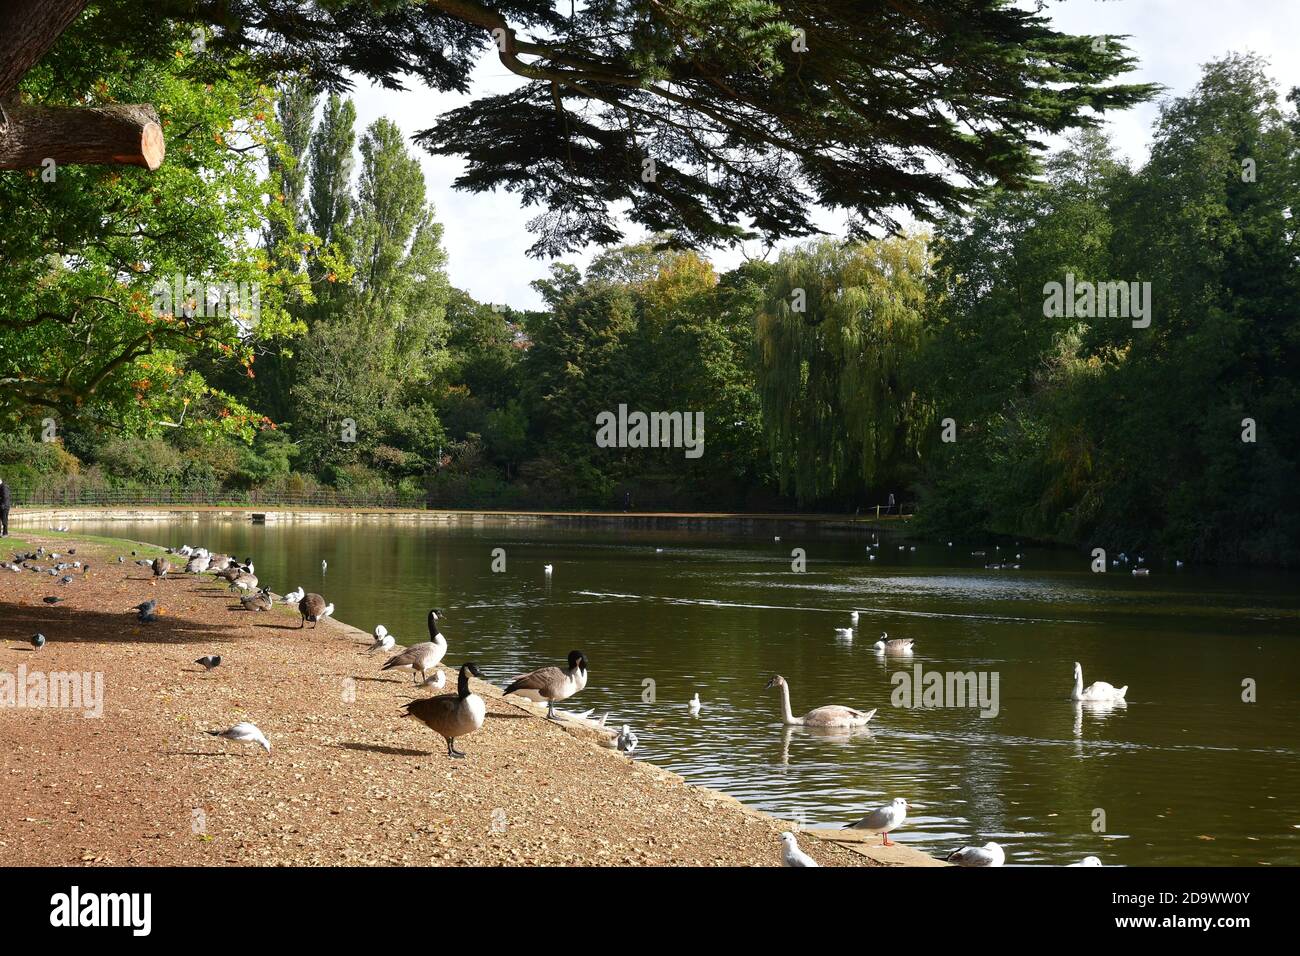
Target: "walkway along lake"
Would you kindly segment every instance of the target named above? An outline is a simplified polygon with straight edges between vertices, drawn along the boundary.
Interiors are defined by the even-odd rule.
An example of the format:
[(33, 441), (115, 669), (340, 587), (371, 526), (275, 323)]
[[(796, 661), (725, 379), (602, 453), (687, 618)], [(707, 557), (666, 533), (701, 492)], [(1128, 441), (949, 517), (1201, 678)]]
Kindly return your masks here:
[[(1292, 574), (1154, 566), (1149, 577), (1134, 577), (1124, 567), (1093, 575), (1083, 554), (989, 545), (949, 547), (910, 543), (886, 534), (869, 561), (870, 534), (821, 536), (806, 530), (741, 533), (439, 526), (383, 521), (267, 524), (197, 517), (165, 522), (76, 522), (75, 533), (114, 535), (178, 546), (185, 543), (255, 558), (257, 575), (279, 593), (301, 585), (337, 604), (336, 617), (365, 630), (383, 622), (404, 644), (424, 639), (427, 608), (441, 606), (453, 665), (473, 657), (496, 685), (580, 647), (590, 659), (591, 683), (569, 706), (634, 726), (644, 758), (768, 812), (816, 827), (840, 825), (897, 795), (918, 806), (893, 839), (933, 854), (970, 842), (998, 841), (1012, 863), (1069, 863), (1091, 853), (1112, 865), (1300, 864), (1300, 581)], [(777, 672), (788, 680), (795, 715), (829, 702), (878, 710), (867, 733), (824, 735), (780, 725), (780, 695), (763, 687)], [(920, 690), (925, 676), (973, 673), (997, 696), (995, 716), (972, 698), (964, 707), (895, 706), (903, 687)], [(1082, 662), (1084, 679), (1129, 686), (1126, 708), (1108, 710), (1071, 703), (1074, 661)], [(917, 642), (911, 657), (883, 656), (871, 648), (882, 631)], [(794, 548), (807, 551), (807, 571), (791, 571)], [(861, 614), (851, 638), (840, 634), (854, 608)], [(1021, 569), (985, 569), (1019, 554)], [(493, 572), (493, 549), (504, 549), (505, 572)], [(704, 706), (692, 718), (686, 702), (698, 691)], [(1243, 681), (1254, 682), (1256, 702), (1243, 701)]]

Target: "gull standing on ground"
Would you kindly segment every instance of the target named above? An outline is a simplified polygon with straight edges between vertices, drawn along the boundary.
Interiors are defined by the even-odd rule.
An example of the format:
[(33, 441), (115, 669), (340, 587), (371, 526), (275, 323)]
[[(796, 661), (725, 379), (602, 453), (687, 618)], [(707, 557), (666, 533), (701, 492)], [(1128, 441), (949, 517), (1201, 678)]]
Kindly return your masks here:
[(787, 831), (781, 834), (782, 845), (782, 862), (784, 867), (818, 867), (819, 865), (813, 858), (800, 849), (794, 833)]
[(895, 845), (889, 840), (888, 833), (904, 824), (909, 806), (905, 798), (897, 797), (889, 803), (874, 810), (858, 821), (849, 824), (844, 828), (857, 829), (869, 833), (878, 833), (882, 835), (882, 846)]

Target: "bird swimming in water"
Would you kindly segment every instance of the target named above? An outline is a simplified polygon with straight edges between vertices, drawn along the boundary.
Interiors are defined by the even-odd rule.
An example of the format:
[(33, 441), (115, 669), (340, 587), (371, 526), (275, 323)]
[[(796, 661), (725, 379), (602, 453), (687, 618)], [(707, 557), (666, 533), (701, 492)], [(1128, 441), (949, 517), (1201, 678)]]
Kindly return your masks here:
[(218, 655), (208, 655), (198, 659), (193, 662), (204, 667), (205, 671), (209, 672), (220, 665), (222, 658)]
[(34, 648), (38, 650), (46, 644), (47, 640), (43, 634), (38, 632), (29, 639)]
[(693, 697), (688, 703), (688, 710), (690, 714), (697, 715), (700, 713), (702, 706), (698, 692), (696, 692)]
[(983, 847), (966, 846), (954, 851), (946, 858), (947, 862), (954, 863), (959, 866), (968, 867), (999, 867), (1004, 865), (1005, 859), (1005, 854), (1001, 846), (995, 842), (989, 842)]
[(221, 731), (205, 731), (210, 735), (237, 742), (246, 743), (254, 743), (260, 746), (269, 754), (271, 753), (271, 745), (261, 730), (254, 724), (250, 722), (240, 722), (230, 729)]

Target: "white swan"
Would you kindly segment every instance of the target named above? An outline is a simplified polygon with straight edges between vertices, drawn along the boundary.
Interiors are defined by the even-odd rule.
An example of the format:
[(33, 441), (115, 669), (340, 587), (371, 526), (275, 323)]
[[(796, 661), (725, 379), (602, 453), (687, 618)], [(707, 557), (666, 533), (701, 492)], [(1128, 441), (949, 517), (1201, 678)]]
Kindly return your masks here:
[(1000, 845), (994, 842), (989, 842), (983, 847), (966, 846), (954, 851), (947, 857), (947, 861), (963, 867), (999, 867), (1005, 864), (1005, 854)]
[(837, 637), (852, 640), (853, 636), (853, 629), (850, 627), (843, 627), (839, 628), (836, 628), (836, 633)]
[(1086, 856), (1081, 861), (1066, 865), (1069, 867), (1100, 867), (1104, 865), (1097, 856)]
[(791, 832), (787, 831), (781, 834), (782, 845), (782, 864), (787, 867), (818, 867), (819, 865), (814, 859), (799, 848), (795, 835)]
[(691, 715), (697, 715), (700, 713), (702, 706), (698, 692), (696, 692), (693, 697), (688, 703), (688, 710)]
[(1072, 692), (1072, 699), (1078, 701), (1112, 701), (1123, 700), (1128, 689), (1128, 685), (1118, 688), (1104, 681), (1095, 682), (1085, 688), (1083, 685), (1082, 668), (1080, 663), (1074, 662), (1074, 686)]
[(792, 715), (788, 685), (783, 676), (777, 675), (770, 679), (765, 689), (779, 686), (782, 696), (783, 721), (788, 726), (833, 727), (853, 727), (866, 726), (877, 710), (863, 711), (839, 705), (826, 705), (810, 711), (801, 717)]

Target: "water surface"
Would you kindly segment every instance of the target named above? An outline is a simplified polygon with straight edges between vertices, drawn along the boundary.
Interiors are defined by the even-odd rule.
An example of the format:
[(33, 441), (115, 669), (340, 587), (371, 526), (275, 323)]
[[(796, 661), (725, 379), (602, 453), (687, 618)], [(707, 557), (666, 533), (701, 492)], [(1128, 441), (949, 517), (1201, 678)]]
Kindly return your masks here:
[[(999, 841), (1013, 863), (1067, 863), (1093, 853), (1112, 865), (1300, 864), (1299, 580), (1284, 573), (1156, 566), (1150, 577), (1091, 572), (1080, 554), (993, 544), (950, 548), (882, 538), (876, 561), (867, 558), (871, 536), (823, 536), (787, 529), (771, 534), (412, 526), (400, 523), (270, 524), (200, 519), (177, 522), (85, 523), (75, 530), (254, 556), (258, 575), (280, 593), (300, 584), (337, 604), (336, 618), (367, 630), (382, 622), (406, 644), (424, 639), (427, 608), (444, 608), (451, 664), (474, 658), (496, 684), (581, 648), (591, 661), (591, 684), (569, 704), (634, 726), (642, 757), (766, 811), (816, 827), (840, 825), (897, 795), (918, 806), (894, 839), (937, 855), (966, 842)], [(998, 674), (999, 713), (983, 719), (975, 709), (892, 707), (892, 674), (922, 670)], [(879, 710), (867, 733), (826, 736), (781, 727), (778, 694), (763, 687), (776, 672), (788, 679), (796, 714), (828, 702)], [(1130, 686), (1126, 709), (1081, 708), (1068, 699), (1076, 659), (1086, 678)], [(870, 648), (882, 630), (917, 641), (911, 658), (884, 658)], [(791, 571), (791, 548), (807, 550), (807, 572)], [(837, 634), (855, 608), (861, 617), (851, 640)], [(697, 691), (705, 704), (699, 717), (689, 716), (685, 702)], [(1243, 680), (1257, 681), (1257, 703), (1243, 703)], [(506, 572), (491, 572), (494, 548), (506, 550)], [(985, 569), (1019, 552), (1021, 569)]]

